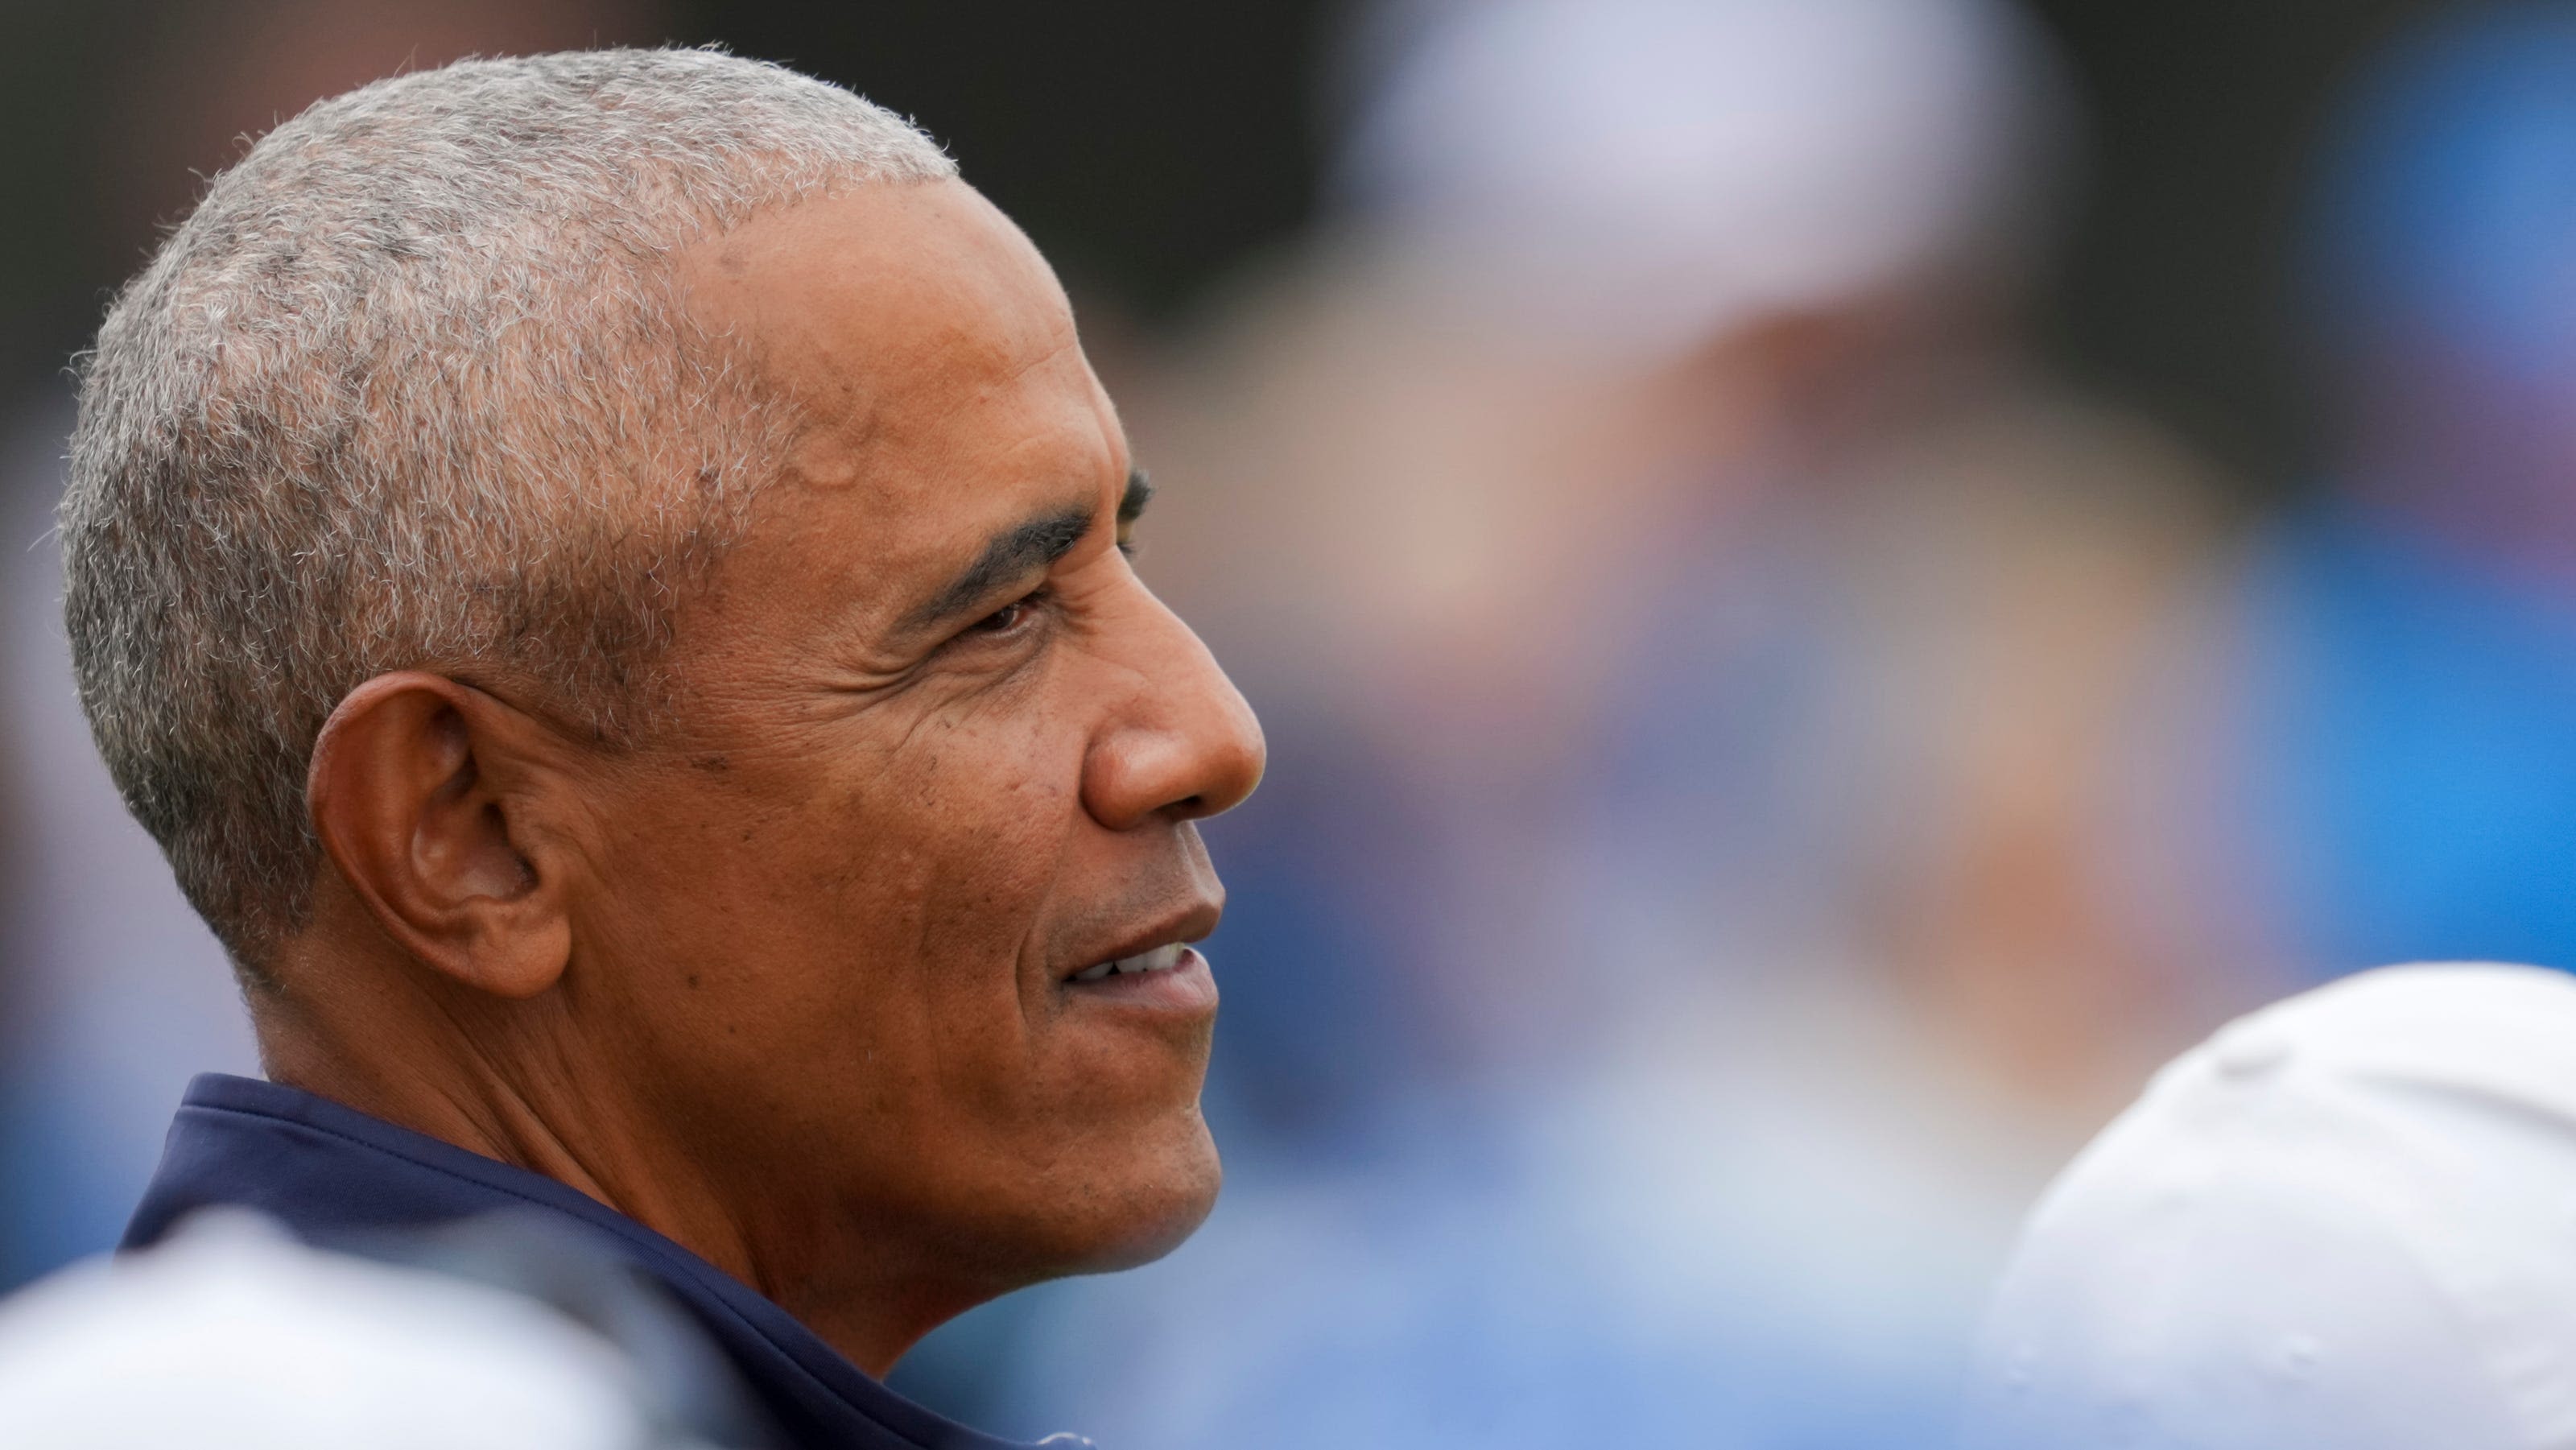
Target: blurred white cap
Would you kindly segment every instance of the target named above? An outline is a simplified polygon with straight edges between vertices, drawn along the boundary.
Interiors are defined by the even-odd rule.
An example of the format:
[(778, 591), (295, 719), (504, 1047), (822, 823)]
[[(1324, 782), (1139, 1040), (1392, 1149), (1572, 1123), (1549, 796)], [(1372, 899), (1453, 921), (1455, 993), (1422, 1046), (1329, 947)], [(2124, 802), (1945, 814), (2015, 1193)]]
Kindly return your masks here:
[(246, 1213), (202, 1215), (162, 1247), (69, 1268), (0, 1304), (0, 1445), (27, 1450), (515, 1450), (637, 1450), (657, 1439), (637, 1400), (628, 1363), (612, 1344), (536, 1301), (457, 1278), (312, 1250)]
[(1966, 1444), (1976, 1450), (2182, 1450), (2565, 1450), (2576, 1445), (2576, 979), (2522, 966), (2395, 967), (2347, 979), (2244, 1018), (2174, 1063), (2056, 1182), (2030, 1220), (1992, 1309), (1969, 1406)]
[(1389, 9), (1363, 35), (1363, 87), (1336, 179), (1345, 205), (1435, 257), (1453, 283), (1545, 311), (1547, 324), (1625, 348), (1676, 348), (1764, 315), (1828, 305), (1889, 284), (1991, 239), (2025, 183), (2050, 89), (2037, 40), (2004, 0), (1457, 0)]

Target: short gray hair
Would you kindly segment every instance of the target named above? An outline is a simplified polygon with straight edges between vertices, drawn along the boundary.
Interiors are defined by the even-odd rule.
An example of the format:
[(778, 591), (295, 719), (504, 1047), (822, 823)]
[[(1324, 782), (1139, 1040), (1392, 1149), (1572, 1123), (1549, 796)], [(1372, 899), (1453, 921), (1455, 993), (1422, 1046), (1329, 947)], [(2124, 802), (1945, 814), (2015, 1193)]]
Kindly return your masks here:
[(608, 50), (465, 63), (379, 82), (312, 107), (268, 134), (222, 175), (111, 306), (83, 373), (62, 514), (68, 628), (78, 687), (99, 746), (130, 810), (161, 844), (185, 893), (254, 981), (269, 950), (306, 921), (317, 858), (304, 781), (319, 726), (349, 689), (389, 669), (485, 670), (535, 683), (597, 739), (630, 739), (678, 596), (738, 531), (743, 496), (778, 470), (790, 423), (754, 393), (740, 348), (687, 327), (670, 275), (670, 255), (758, 212), (859, 182), (943, 180), (955, 165), (912, 124), (847, 91), (778, 67), (704, 50)]

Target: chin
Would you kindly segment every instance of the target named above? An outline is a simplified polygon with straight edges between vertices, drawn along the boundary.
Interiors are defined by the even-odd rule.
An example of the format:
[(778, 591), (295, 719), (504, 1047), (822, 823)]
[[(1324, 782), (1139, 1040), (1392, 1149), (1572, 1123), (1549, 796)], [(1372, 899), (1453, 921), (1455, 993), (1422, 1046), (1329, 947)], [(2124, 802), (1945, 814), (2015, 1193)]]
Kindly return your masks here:
[(1203, 1121), (1194, 1109), (1186, 1122), (1160, 1130), (1150, 1144), (1132, 1145), (1113, 1170), (1094, 1180), (1100, 1191), (1083, 1196), (1089, 1211), (1065, 1227), (1075, 1230), (1065, 1247), (1063, 1274), (1099, 1273), (1134, 1267), (1163, 1257), (1184, 1242), (1205, 1220), (1217, 1201), (1223, 1175), (1219, 1156)]

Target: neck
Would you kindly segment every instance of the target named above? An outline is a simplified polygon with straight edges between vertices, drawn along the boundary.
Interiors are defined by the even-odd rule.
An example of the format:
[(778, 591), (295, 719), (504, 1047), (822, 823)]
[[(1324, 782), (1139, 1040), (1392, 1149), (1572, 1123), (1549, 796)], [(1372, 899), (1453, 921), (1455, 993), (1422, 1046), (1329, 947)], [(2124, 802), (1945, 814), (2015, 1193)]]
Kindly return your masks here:
[(318, 923), (280, 955), (276, 988), (255, 990), (251, 1005), (267, 1077), (483, 1156), (554, 1179), (676, 1242), (785, 1308), (860, 1368), (880, 1378), (921, 1335), (990, 1294), (931, 1288), (935, 1278), (853, 1258), (854, 1248), (881, 1249), (889, 1240), (762, 1184), (756, 1211), (746, 1211), (632, 1095), (614, 1090), (626, 1079), (598, 1055), (562, 991), (511, 1002), (461, 988), (383, 948), (331, 944)]

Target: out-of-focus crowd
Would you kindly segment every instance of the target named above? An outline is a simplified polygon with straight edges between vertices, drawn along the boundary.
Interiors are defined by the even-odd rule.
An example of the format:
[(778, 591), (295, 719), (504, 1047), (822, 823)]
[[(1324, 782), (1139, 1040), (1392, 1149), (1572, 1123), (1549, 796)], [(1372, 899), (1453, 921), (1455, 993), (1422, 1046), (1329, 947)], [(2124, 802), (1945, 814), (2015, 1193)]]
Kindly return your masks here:
[[(1233, 901), (1210, 951), (1227, 1001), (1207, 1102), (1231, 1175), (1216, 1217), (1164, 1264), (1004, 1300), (937, 1335), (897, 1374), (1004, 1430), (1071, 1424), (1122, 1447), (1634, 1444), (1916, 1446), (1945, 1432), (1982, 1299), (2029, 1198), (2159, 1061), (2253, 1003), (2379, 961), (2482, 957), (2576, 965), (2576, 10), (2470, 6), (2398, 37), (2350, 84), (2303, 195), (2294, 285), (2322, 447), (2297, 486), (2249, 492), (2147, 418), (2051, 373), (2028, 325), (2084, 154), (2083, 100), (2039, 30), (2004, 0), (1488, 0), (1363, 9), (1341, 62), (1342, 119), (1319, 220), (1170, 333), (1102, 329), (1093, 350), (1161, 496), (1142, 534), (1144, 575), (1197, 626), (1263, 716), (1273, 761), (1260, 794), (1207, 832)], [(225, 969), (96, 766), (67, 679), (48, 551), (0, 552), (12, 956), (0, 1237), (19, 1276), (111, 1241), (188, 1073), (251, 1066)], [(66, 419), (48, 394), (16, 416), (0, 537), (43, 537)], [(579, 43), (595, 11), (519, 6), (476, 49)]]

